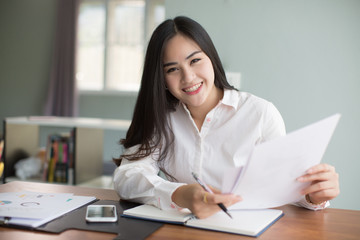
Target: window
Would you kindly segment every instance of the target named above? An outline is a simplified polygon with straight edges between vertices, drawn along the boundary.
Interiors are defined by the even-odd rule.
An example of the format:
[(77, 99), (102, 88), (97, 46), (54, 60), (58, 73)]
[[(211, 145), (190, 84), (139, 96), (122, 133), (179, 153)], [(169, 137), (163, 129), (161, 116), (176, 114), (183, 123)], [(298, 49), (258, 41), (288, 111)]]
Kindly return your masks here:
[(98, 91), (136, 91), (139, 89), (146, 45), (147, 40), (156, 26), (164, 20), (165, 16), (165, 10), (163, 0), (82, 0), (80, 4), (78, 20), (78, 30), (76, 79), (79, 90)]

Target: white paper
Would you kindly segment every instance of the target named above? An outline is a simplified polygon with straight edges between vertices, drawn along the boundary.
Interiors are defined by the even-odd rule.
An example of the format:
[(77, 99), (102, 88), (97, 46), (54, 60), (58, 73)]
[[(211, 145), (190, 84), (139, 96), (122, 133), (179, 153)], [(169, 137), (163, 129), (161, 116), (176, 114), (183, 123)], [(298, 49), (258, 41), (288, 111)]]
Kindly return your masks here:
[(231, 192), (240, 195), (244, 200), (230, 207), (229, 209), (255, 209), (276, 207), (295, 202), (302, 198), (300, 191), (310, 184), (308, 183), (301, 183), (296, 180), (300, 176), (304, 175), (309, 168), (320, 163), (323, 156), (341, 115), (337, 114), (284, 136), (255, 146), (249, 160), (244, 168), (238, 181), (236, 181), (236, 171), (231, 173), (231, 171), (224, 176), (225, 182), (229, 182), (233, 179), (234, 184)]
[(7, 224), (12, 224), (33, 227), (37, 227), (80, 207), (96, 199), (95, 197), (89, 196), (76, 196), (71, 193), (49, 193), (27, 192), (9, 192), (7, 193), (0, 193), (0, 220), (5, 220), (7, 217)]
[(197, 219), (188, 209), (184, 209), (181, 211), (174, 210), (166, 211), (151, 205), (141, 205), (124, 211), (122, 216), (139, 218), (168, 223), (174, 223), (183, 224), (186, 226), (232, 233), (254, 236), (258, 236), (268, 227), (283, 215), (282, 210), (272, 209), (242, 210), (233, 210), (229, 211), (232, 217), (232, 219), (222, 211), (220, 211), (209, 217), (202, 219)]
[(188, 221), (186, 225), (189, 226), (196, 227), (213, 230), (235, 233), (247, 235), (252, 236), (257, 236), (276, 220), (281, 217), (284, 213), (280, 210), (274, 209), (258, 209), (256, 210), (235, 210), (229, 211), (232, 217), (233, 218), (229, 218), (225, 213), (221, 211), (207, 218), (203, 219), (197, 219)]
[(169, 210), (167, 211), (163, 210), (151, 205), (141, 205), (136, 207), (125, 210), (124, 210), (123, 214), (126, 216), (133, 216), (135, 217), (148, 219), (159, 220), (167, 222), (173, 222), (182, 223), (192, 217), (191, 211), (186, 208), (181, 210)]
[(22, 192), (16, 192), (0, 193), (0, 216), (12, 217), (27, 218), (34, 218), (41, 219), (48, 216), (52, 212), (57, 210), (57, 207), (53, 206), (61, 206), (67, 200), (74, 195), (70, 193), (41, 193), (24, 191)]

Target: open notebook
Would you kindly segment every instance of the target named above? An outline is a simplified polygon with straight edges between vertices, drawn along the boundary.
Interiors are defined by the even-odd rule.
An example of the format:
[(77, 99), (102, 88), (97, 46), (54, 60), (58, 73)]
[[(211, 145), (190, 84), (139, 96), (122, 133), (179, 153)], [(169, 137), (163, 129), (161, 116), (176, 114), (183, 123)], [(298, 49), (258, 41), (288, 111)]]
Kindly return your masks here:
[(124, 211), (122, 215), (124, 217), (128, 217), (176, 224), (181, 224), (185, 226), (210, 230), (257, 237), (280, 218), (284, 215), (281, 210), (273, 209), (245, 210), (235, 210), (229, 211), (234, 219), (229, 218), (225, 213), (221, 211), (205, 219), (198, 219), (187, 210), (179, 211), (165, 211), (150, 205), (141, 205)]

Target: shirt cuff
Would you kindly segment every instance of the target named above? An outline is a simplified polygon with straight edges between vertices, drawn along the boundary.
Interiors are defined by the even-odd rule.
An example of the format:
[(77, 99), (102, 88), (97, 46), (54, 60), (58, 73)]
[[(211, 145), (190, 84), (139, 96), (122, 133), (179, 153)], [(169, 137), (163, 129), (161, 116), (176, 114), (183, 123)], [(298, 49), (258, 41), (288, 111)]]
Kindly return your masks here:
[(160, 185), (155, 187), (156, 196), (158, 196), (157, 198), (157, 202), (156, 204), (158, 208), (165, 210), (178, 210), (183, 209), (173, 202), (171, 198), (176, 189), (187, 184), (183, 183), (178, 183), (165, 181), (160, 184)]
[(330, 206), (330, 202), (329, 201), (325, 201), (325, 202), (319, 204), (315, 204), (311, 203), (306, 200), (306, 196), (304, 196), (301, 200), (295, 203), (294, 204), (294, 205), (299, 206), (312, 210), (316, 211), (317, 210), (321, 210), (326, 208)]

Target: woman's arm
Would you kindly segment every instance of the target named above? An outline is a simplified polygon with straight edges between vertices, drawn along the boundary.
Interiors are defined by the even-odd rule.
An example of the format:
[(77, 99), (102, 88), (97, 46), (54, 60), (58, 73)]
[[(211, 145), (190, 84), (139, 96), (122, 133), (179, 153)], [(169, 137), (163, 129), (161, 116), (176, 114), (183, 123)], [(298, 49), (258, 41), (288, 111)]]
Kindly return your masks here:
[(162, 209), (169, 209), (177, 207), (172, 201), (171, 198), (172, 193), (180, 186), (185, 185), (181, 183), (170, 182), (158, 176), (159, 170), (156, 160), (155, 160), (150, 156), (144, 159), (136, 161), (129, 161), (123, 158), (121, 165), (114, 171), (114, 188), (119, 195), (121, 199), (129, 200), (141, 203), (153, 205)]

